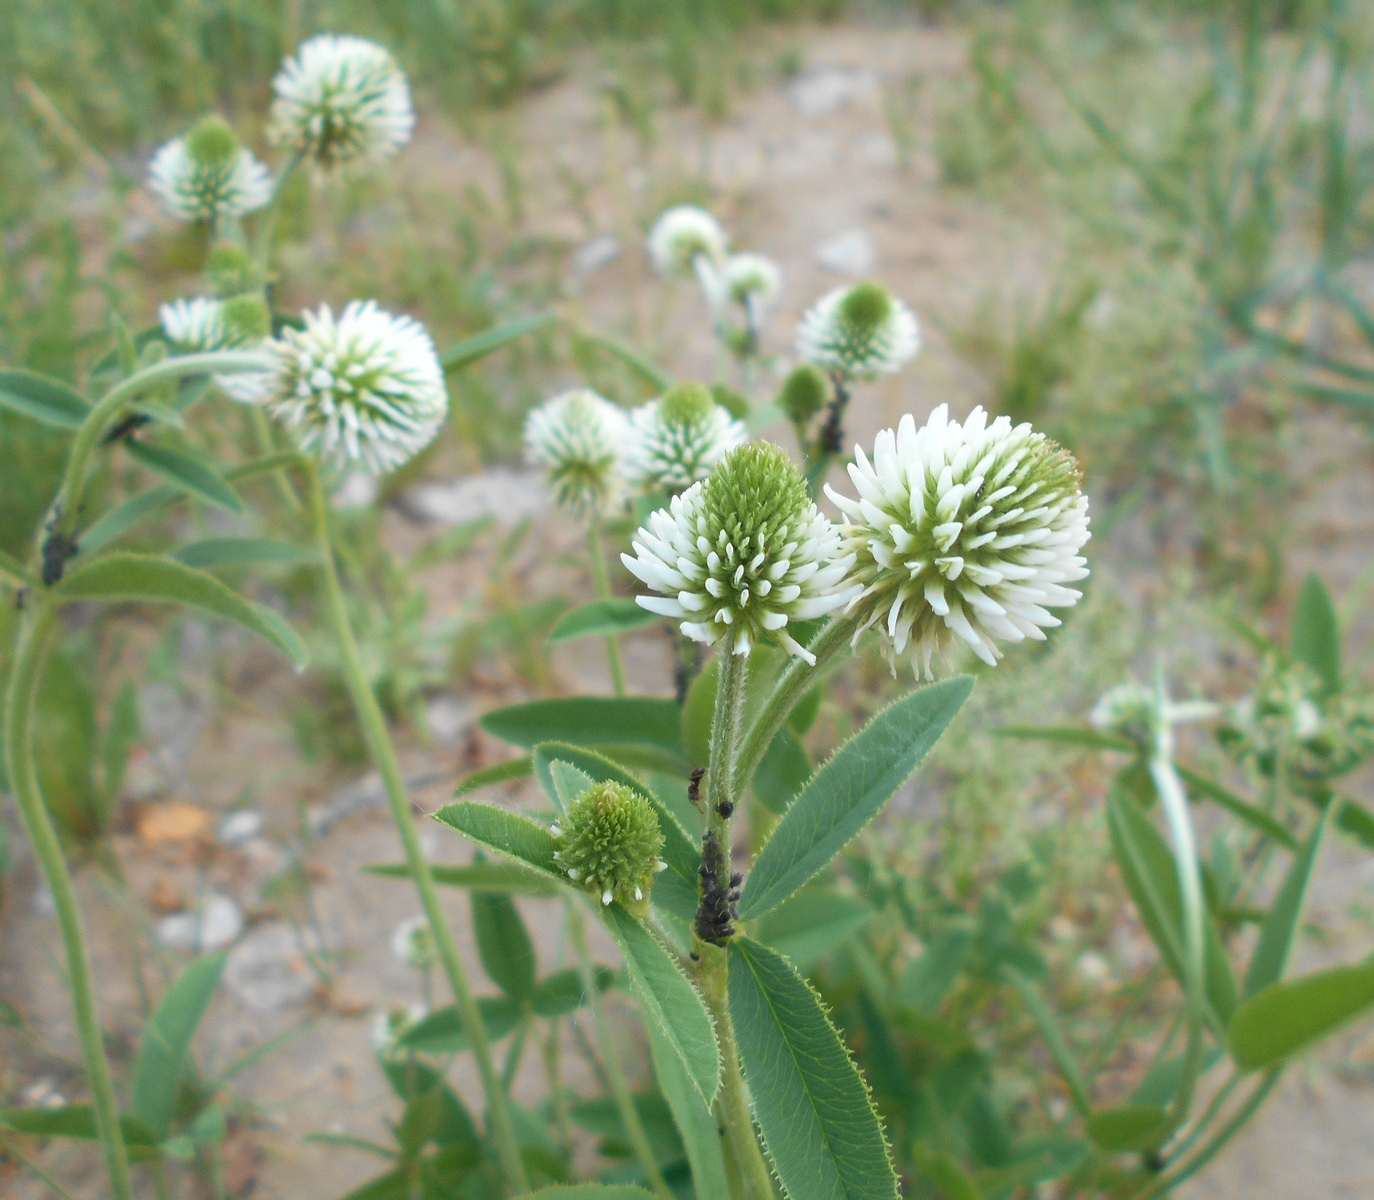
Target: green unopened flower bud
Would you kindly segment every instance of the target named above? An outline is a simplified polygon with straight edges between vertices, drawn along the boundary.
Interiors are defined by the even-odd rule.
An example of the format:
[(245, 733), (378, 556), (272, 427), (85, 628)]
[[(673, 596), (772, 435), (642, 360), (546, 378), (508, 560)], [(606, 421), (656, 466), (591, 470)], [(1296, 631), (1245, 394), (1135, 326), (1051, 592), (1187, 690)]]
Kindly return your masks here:
[(778, 405), (791, 421), (799, 425), (804, 425), (824, 407), (828, 398), (828, 386), (824, 374), (814, 366), (807, 364), (795, 368), (787, 377), (778, 396)]
[(664, 423), (676, 425), (695, 424), (709, 415), (715, 406), (715, 401), (710, 391), (700, 383), (682, 383), (669, 388), (659, 401), (659, 417)]
[(214, 295), (224, 297), (259, 289), (262, 283), (261, 273), (245, 248), (233, 242), (223, 241), (213, 246), (207, 258), (206, 276)]
[(225, 326), (229, 345), (253, 345), (271, 335), (271, 313), (261, 292), (251, 291), (228, 297), (222, 303), (221, 316)]
[(665, 842), (656, 813), (647, 799), (632, 787), (612, 782), (595, 783), (573, 801), (561, 823), (552, 827), (559, 844), (554, 858), (570, 880), (599, 898), (605, 906), (616, 900), (628, 905), (644, 903), (657, 873), (667, 866), (660, 857)]
[(232, 128), (221, 116), (213, 115), (204, 118), (193, 127), (186, 137), (187, 152), (195, 163), (202, 167), (221, 167), (229, 163), (236, 157), (239, 147), (238, 140)]

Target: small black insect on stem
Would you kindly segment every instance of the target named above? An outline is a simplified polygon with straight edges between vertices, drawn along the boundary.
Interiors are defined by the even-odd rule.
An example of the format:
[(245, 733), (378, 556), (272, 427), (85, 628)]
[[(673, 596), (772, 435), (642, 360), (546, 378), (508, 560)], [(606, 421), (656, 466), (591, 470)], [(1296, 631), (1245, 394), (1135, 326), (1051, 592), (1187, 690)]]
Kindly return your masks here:
[(843, 376), (840, 372), (832, 372), (831, 377), (833, 395), (827, 409), (826, 420), (818, 435), (817, 448), (819, 455), (828, 456), (841, 453), (844, 448), (844, 418), (850, 398), (850, 394)]
[(14, 606), (15, 610), (20, 612), (24, 611), (29, 591), (27, 587), (21, 586), (15, 590), (14, 599)]
[(149, 423), (151, 418), (144, 414), (135, 413), (127, 416), (115, 424), (102, 436), (100, 444), (105, 447), (125, 439), (145, 425)]
[(77, 538), (65, 536), (58, 527), (61, 516), (61, 507), (55, 509), (52, 517), (45, 527), (47, 531), (47, 535), (42, 544), (41, 553), (42, 557), (41, 576), (43, 583), (48, 586), (54, 586), (63, 576), (67, 562), (79, 552)]
[(701, 864), (698, 872), (701, 885), (701, 897), (695, 923), (695, 932), (702, 941), (719, 946), (725, 945), (734, 935), (734, 923), (738, 918), (737, 906), (741, 893), (742, 876), (738, 873), (731, 874), (728, 856), (715, 831), (707, 831), (703, 839)]
[(689, 782), (688, 793), (688, 799), (694, 808), (701, 809), (701, 798), (700, 793), (702, 781), (706, 771), (706, 767), (697, 767), (692, 770)]

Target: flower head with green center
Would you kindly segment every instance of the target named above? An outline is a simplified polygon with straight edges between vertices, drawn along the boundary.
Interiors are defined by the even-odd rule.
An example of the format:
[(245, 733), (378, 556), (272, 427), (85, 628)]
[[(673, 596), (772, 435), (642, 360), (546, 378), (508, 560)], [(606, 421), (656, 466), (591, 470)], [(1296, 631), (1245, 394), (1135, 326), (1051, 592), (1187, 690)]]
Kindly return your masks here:
[(222, 217), (238, 217), (262, 207), (270, 198), (272, 183), (267, 169), (245, 148), (241, 148), (231, 128), (220, 117), (203, 118), (185, 137), (173, 139), (158, 150), (149, 164), (149, 186), (170, 215), (186, 221), (209, 220)]
[(703, 264), (713, 267), (724, 259), (728, 242), (726, 233), (714, 216), (699, 207), (683, 205), (668, 209), (656, 221), (649, 234), (648, 245), (654, 267), (660, 274), (670, 277), (689, 277)]
[(921, 346), (918, 322), (906, 305), (877, 283), (867, 282), (847, 288), (835, 289), (821, 298), (804, 314), (797, 331), (797, 351), (803, 361), (863, 381), (896, 372), (916, 355)]
[(824, 407), (829, 397), (829, 388), (826, 378), (816, 367), (805, 364), (792, 369), (784, 382), (777, 401), (779, 407), (794, 424), (804, 426)]
[(447, 414), (448, 403), (442, 368), (428, 333), (412, 318), (385, 313), (372, 302), (353, 301), (336, 317), (328, 306), (303, 314), (303, 328), (287, 328), (263, 346), (275, 365), (266, 402), (273, 414), (295, 432), (299, 446), (342, 468), (354, 461), (376, 475), (402, 466), (434, 439)]
[(599, 897), (605, 906), (618, 899), (622, 904), (643, 903), (657, 874), (667, 866), (660, 857), (665, 843), (656, 812), (646, 797), (631, 787), (615, 782), (600, 782), (592, 785), (572, 802), (562, 820), (552, 827), (559, 847), (553, 854), (561, 870), (578, 886)]
[(700, 384), (689, 383), (672, 387), (661, 397), (629, 413), (629, 436), (625, 451), (625, 470), (631, 483), (647, 492), (662, 491), (677, 492), (706, 477), (726, 453), (748, 439), (746, 428), (715, 400), (710, 391)]
[(605, 513), (624, 501), (626, 487), (623, 458), (628, 422), (624, 411), (590, 389), (574, 389), (551, 399), (528, 414), (523, 435), (528, 462), (546, 468), (549, 483), (559, 503), (580, 515)]
[[(260, 293), (254, 292), (222, 299), (200, 297), (176, 300), (159, 308), (159, 316), (163, 334), (176, 350), (182, 353), (254, 348), (263, 341), (270, 326), (270, 314)], [(270, 376), (257, 372), (213, 376), (214, 382), (225, 394), (242, 403), (261, 402), (270, 383)]]
[(427, 917), (418, 914), (401, 922), (393, 932), (390, 945), (393, 956), (417, 970), (426, 970), (438, 962), (438, 950)]
[(1127, 680), (1112, 687), (1100, 697), (1089, 714), (1089, 723), (1099, 731), (1125, 737), (1141, 746), (1151, 745), (1159, 718), (1157, 693), (1131, 680)]
[(760, 315), (776, 300), (781, 290), (782, 280), (780, 269), (773, 260), (757, 253), (740, 253), (729, 255), (720, 271), (727, 300)]
[(269, 134), (274, 142), (313, 159), (321, 167), (327, 169), (361, 159), (379, 160), (389, 157), (409, 141), (415, 121), (406, 77), (385, 47), (358, 37), (323, 34), (307, 40), (284, 64), (273, 82), (274, 96), (270, 115)]
[(910, 415), (877, 436), (872, 462), (860, 448), (848, 469), (857, 499), (825, 489), (842, 513), (845, 545), (857, 557), (853, 577), (863, 589), (853, 604), (862, 630), (879, 623), (889, 642), (891, 659), (910, 648), (928, 679), (932, 656), (958, 638), (984, 661), (993, 665), (1001, 655), (998, 643), (1044, 638), (1043, 629), (1061, 623), (1047, 610), (1075, 604), (1081, 593), (1069, 586), (1089, 574), (1080, 550), (1089, 538), (1087, 498), (1080, 492), (1078, 468), (1071, 454), (1026, 424), (1014, 426), (1005, 415), (989, 423), (980, 407), (963, 424), (951, 420), (943, 404), (919, 430)]
[(815, 658), (788, 633), (787, 624), (819, 617), (842, 607), (858, 590), (846, 581), (855, 556), (842, 550), (838, 529), (811, 503), (804, 479), (784, 451), (768, 442), (753, 442), (731, 451), (706, 481), (697, 483), (652, 515), (633, 540), (635, 556), (621, 555), (626, 568), (660, 595), (636, 597), (642, 608), (681, 620), (684, 635), (710, 645), (722, 640), (733, 653), (747, 654), (756, 642), (771, 638), (811, 663)]

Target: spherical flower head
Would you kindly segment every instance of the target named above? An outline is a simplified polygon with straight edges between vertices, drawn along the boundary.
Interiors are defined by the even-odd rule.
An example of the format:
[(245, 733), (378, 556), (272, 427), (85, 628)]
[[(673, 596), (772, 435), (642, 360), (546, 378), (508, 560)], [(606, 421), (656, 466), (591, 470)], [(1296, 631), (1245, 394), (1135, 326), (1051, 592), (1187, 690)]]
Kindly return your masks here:
[(624, 450), (628, 422), (624, 411), (590, 389), (576, 389), (554, 397), (528, 414), (523, 435), (528, 462), (546, 468), (548, 482), (560, 504), (579, 514), (605, 513), (625, 499)]
[(195, 352), (212, 351), (231, 347), (229, 330), (224, 318), (224, 302), (215, 298), (197, 297), (179, 299), (160, 306), (159, 315), (163, 335), (178, 350)]
[(390, 944), (391, 951), (396, 958), (417, 970), (424, 970), (434, 965), (438, 960), (438, 950), (428, 920), (423, 916), (415, 916), (402, 921), (393, 932)]
[(781, 290), (782, 280), (780, 269), (773, 260), (755, 253), (741, 253), (728, 256), (721, 270), (721, 276), (727, 297), (732, 302), (760, 314), (776, 300)]
[(710, 265), (718, 265), (725, 259), (728, 241), (726, 233), (714, 216), (699, 207), (683, 205), (667, 209), (656, 221), (649, 234), (648, 247), (654, 267), (660, 274), (670, 277), (689, 277), (697, 268), (698, 260)]
[(980, 407), (962, 424), (951, 420), (943, 404), (919, 430), (909, 414), (895, 431), (879, 432), (871, 462), (861, 449), (847, 471), (859, 495), (853, 499), (825, 489), (844, 517), (844, 540), (857, 559), (853, 577), (863, 588), (854, 605), (861, 631), (877, 623), (885, 633), (892, 662), (910, 648), (926, 678), (931, 678), (931, 657), (957, 639), (967, 644), (984, 662), (995, 665), (1002, 653), (997, 643), (1044, 638), (1043, 630), (1061, 623), (1048, 609), (1076, 604), (1081, 592), (1069, 586), (1089, 574), (1080, 550), (1089, 538), (1087, 498), (1080, 492), (1078, 467), (1071, 454), (1026, 424), (1014, 425), (1003, 415), (990, 423)]
[(693, 383), (674, 386), (661, 397), (629, 413), (629, 436), (625, 451), (625, 469), (631, 483), (647, 492), (667, 491), (676, 493), (707, 476), (728, 451), (748, 440), (745, 426), (720, 405), (706, 387)]
[(627, 905), (644, 904), (656, 874), (667, 866), (660, 857), (665, 842), (655, 810), (645, 796), (629, 786), (614, 782), (600, 782), (593, 785), (574, 800), (563, 819), (553, 827), (559, 845), (553, 856), (566, 876), (580, 887), (599, 897), (604, 906), (615, 900)]
[(1099, 698), (1089, 715), (1089, 723), (1100, 731), (1125, 737), (1141, 746), (1151, 744), (1158, 717), (1157, 695), (1131, 679), (1111, 688)]
[(918, 322), (908, 307), (879, 284), (868, 282), (828, 292), (805, 313), (797, 331), (798, 355), (805, 361), (854, 379), (865, 380), (896, 372), (916, 355), (921, 346)]
[(375, 1012), (372, 1025), (372, 1043), (379, 1057), (386, 1059), (402, 1053), (401, 1039), (427, 1015), (425, 1008), (418, 1005), (392, 1007), (388, 1010)]
[(358, 37), (324, 34), (306, 40), (284, 64), (273, 82), (274, 98), (270, 111), (269, 135), (275, 143), (307, 156), (326, 169), (361, 159), (380, 160), (391, 156), (410, 140), (414, 119), (407, 79), (385, 47)]
[(406, 463), (433, 440), (447, 415), (448, 403), (442, 368), (428, 332), (412, 318), (385, 313), (373, 302), (352, 301), (337, 318), (328, 306), (303, 314), (303, 328), (287, 328), (263, 346), (275, 363), (266, 403), (274, 415), (294, 431), (300, 448), (342, 468), (355, 463), (373, 474), (382, 474)]
[(790, 420), (799, 425), (805, 425), (824, 407), (829, 398), (829, 386), (825, 377), (815, 366), (804, 364), (792, 370), (785, 380), (778, 397), (778, 405)]
[[(180, 299), (160, 306), (159, 315), (163, 334), (177, 352), (191, 353), (254, 348), (262, 342), (270, 326), (270, 314), (260, 293), (252, 293), (223, 300), (203, 297)], [(214, 375), (214, 383), (229, 397), (242, 403), (259, 403), (266, 393), (271, 377), (261, 372)]]
[(149, 165), (149, 186), (170, 215), (186, 221), (210, 220), (221, 217), (237, 217), (265, 206), (271, 194), (272, 182), (266, 167), (255, 159), (251, 152), (239, 146), (231, 128), (219, 117), (206, 117), (186, 137), (173, 139), (158, 150)]
[(787, 626), (835, 611), (856, 595), (846, 578), (855, 556), (842, 550), (838, 529), (811, 503), (804, 479), (783, 450), (766, 442), (754, 442), (731, 451), (706, 481), (696, 484), (654, 513), (634, 537), (635, 556), (621, 555), (628, 570), (660, 595), (636, 597), (642, 608), (681, 620), (684, 635), (709, 645), (723, 640), (732, 652), (746, 655), (755, 643), (769, 638), (812, 663), (815, 658), (793, 638)]

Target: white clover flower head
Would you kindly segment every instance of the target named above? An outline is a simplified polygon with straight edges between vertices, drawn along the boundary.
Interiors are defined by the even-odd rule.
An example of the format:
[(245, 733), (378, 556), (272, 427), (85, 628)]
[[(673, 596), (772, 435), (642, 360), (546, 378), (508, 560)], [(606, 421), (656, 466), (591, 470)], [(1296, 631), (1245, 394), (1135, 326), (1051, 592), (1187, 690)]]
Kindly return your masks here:
[(427, 1010), (421, 1005), (395, 1006), (388, 1010), (379, 1010), (374, 1014), (371, 1033), (374, 1049), (382, 1058), (388, 1058), (400, 1051), (400, 1039), (427, 1015)]
[(624, 411), (595, 392), (586, 388), (568, 391), (550, 399), (530, 413), (523, 428), (527, 462), (545, 468), (550, 486), (560, 504), (579, 514), (604, 513), (624, 502), (626, 491), (623, 456), (628, 424)]
[(756, 313), (766, 310), (777, 298), (781, 291), (782, 279), (780, 268), (773, 260), (757, 253), (738, 253), (729, 256), (720, 270), (726, 294), (729, 300)]
[(867, 282), (828, 292), (805, 313), (797, 329), (797, 351), (802, 360), (853, 379), (866, 380), (897, 372), (918, 353), (921, 343), (918, 322), (908, 307), (878, 283)]
[(302, 328), (287, 328), (263, 345), (275, 364), (266, 403), (273, 414), (294, 431), (299, 446), (342, 469), (353, 462), (378, 475), (403, 465), (433, 440), (447, 415), (448, 403), (442, 368), (428, 332), (412, 318), (385, 313), (372, 301), (352, 301), (337, 318), (326, 304), (316, 312), (304, 312)]
[(682, 205), (668, 209), (657, 219), (648, 236), (648, 247), (654, 267), (660, 274), (670, 277), (689, 277), (701, 263), (715, 267), (723, 261), (727, 252), (728, 238), (722, 226), (710, 213), (696, 206)]
[(399, 923), (393, 932), (390, 942), (391, 953), (400, 961), (418, 970), (426, 969), (437, 962), (438, 952), (427, 918), (421, 914), (406, 919)]
[(1061, 623), (1048, 609), (1076, 604), (1081, 592), (1069, 586), (1089, 574), (1080, 550), (1089, 538), (1087, 498), (1080, 492), (1078, 466), (1070, 453), (1026, 424), (1015, 425), (1004, 415), (990, 422), (980, 407), (962, 424), (949, 418), (947, 405), (941, 405), (920, 429), (907, 414), (896, 429), (878, 433), (871, 462), (860, 448), (848, 470), (857, 499), (825, 489), (842, 514), (845, 545), (857, 557), (853, 577), (862, 589), (852, 608), (860, 620), (859, 633), (877, 623), (886, 636), (891, 662), (910, 648), (925, 678), (931, 678), (931, 657), (957, 639), (967, 644), (986, 664), (996, 664), (1002, 653), (998, 643), (1044, 638), (1043, 630)]
[(168, 141), (154, 155), (149, 166), (149, 186), (169, 215), (188, 221), (206, 221), (222, 217), (238, 217), (263, 207), (271, 196), (272, 182), (268, 169), (246, 149), (240, 146), (231, 128), (220, 117), (206, 117), (185, 136)]
[(707, 645), (722, 641), (732, 653), (747, 654), (758, 641), (773, 640), (810, 663), (815, 659), (789, 632), (788, 623), (820, 617), (845, 605), (859, 591), (846, 580), (855, 556), (843, 550), (837, 528), (811, 503), (804, 479), (783, 450), (767, 442), (753, 442), (730, 451), (707, 480), (695, 484), (652, 515), (633, 540), (634, 556), (621, 555), (628, 570), (659, 595), (636, 597), (639, 604), (650, 611), (681, 620), (682, 633)]
[(670, 388), (663, 396), (630, 412), (628, 435), (624, 453), (626, 473), (631, 483), (645, 492), (677, 492), (707, 477), (728, 451), (748, 440), (747, 429), (714, 399), (708, 388), (691, 382)]
[(1158, 697), (1154, 691), (1132, 680), (1127, 680), (1112, 687), (1100, 697), (1089, 714), (1089, 723), (1098, 731), (1121, 735), (1141, 745), (1146, 745), (1151, 741), (1158, 717)]
[[(177, 352), (190, 353), (234, 349), (253, 349), (262, 344), (270, 327), (270, 314), (260, 293), (245, 293), (225, 299), (201, 297), (179, 299), (159, 307), (159, 317), (163, 335)], [(265, 398), (272, 378), (262, 371), (212, 376), (215, 384), (229, 397), (242, 403), (259, 403)]]
[(396, 153), (411, 137), (414, 119), (408, 82), (388, 50), (376, 43), (354, 36), (321, 34), (301, 44), (293, 57), (287, 58), (273, 82), (274, 98), (270, 111), (269, 135), (275, 143), (312, 158), (319, 166), (326, 169), (362, 159), (382, 160)]

